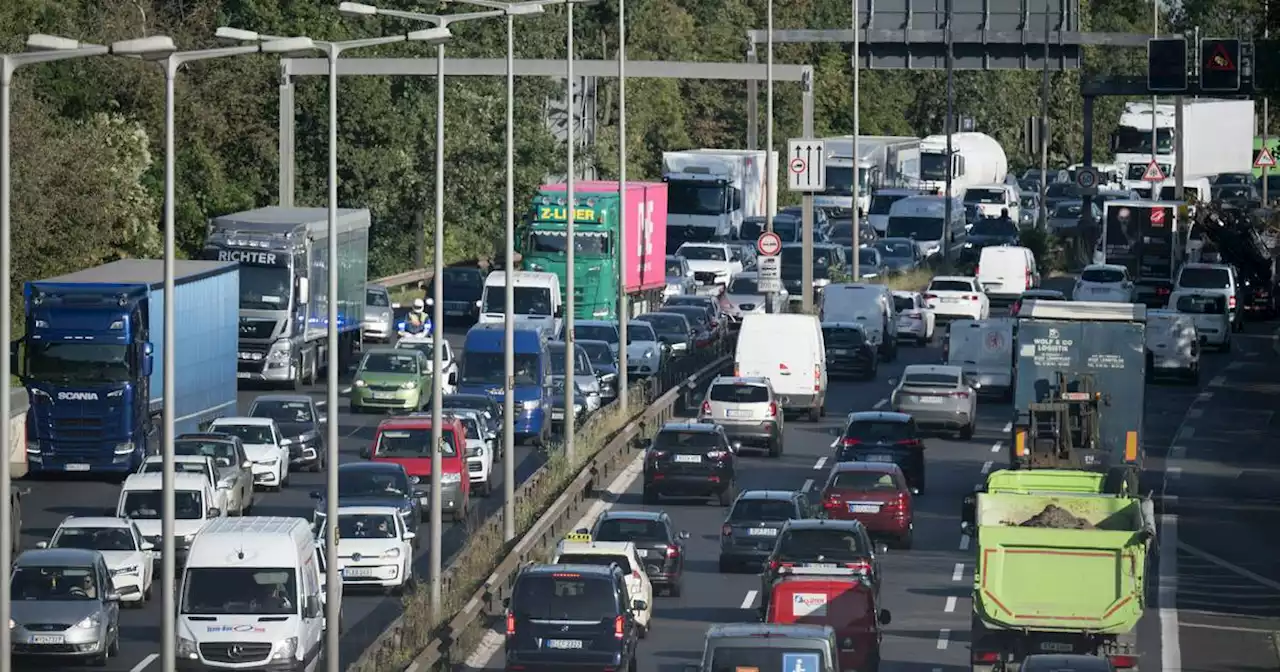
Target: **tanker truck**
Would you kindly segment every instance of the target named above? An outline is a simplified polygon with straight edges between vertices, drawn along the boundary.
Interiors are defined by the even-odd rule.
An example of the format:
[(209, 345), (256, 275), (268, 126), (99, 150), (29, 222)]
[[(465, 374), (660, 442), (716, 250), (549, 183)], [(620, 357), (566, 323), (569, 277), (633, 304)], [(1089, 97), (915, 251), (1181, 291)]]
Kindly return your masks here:
[(1063, 470), (999, 471), (992, 473), (980, 490), (966, 497), (961, 510), (962, 533), (977, 540), (972, 603), (970, 650), (972, 672), (1000, 672), (1017, 669), (1025, 657), (1034, 654), (1081, 654), (1107, 657), (1116, 669), (1137, 670), (1139, 659), (1135, 628), (1145, 609), (1144, 583), (1149, 549), (1155, 537), (1155, 514), (1151, 500), (1104, 493), (1104, 474), (1087, 471)]
[(1003, 183), (1008, 173), (1007, 157), (1001, 145), (992, 137), (982, 133), (967, 132), (951, 134), (952, 156), (947, 156), (947, 135), (935, 135), (924, 138), (920, 143), (919, 172), (919, 186), (922, 191), (946, 196), (946, 177), (949, 165), (951, 172), (951, 196), (961, 197), (968, 187)]

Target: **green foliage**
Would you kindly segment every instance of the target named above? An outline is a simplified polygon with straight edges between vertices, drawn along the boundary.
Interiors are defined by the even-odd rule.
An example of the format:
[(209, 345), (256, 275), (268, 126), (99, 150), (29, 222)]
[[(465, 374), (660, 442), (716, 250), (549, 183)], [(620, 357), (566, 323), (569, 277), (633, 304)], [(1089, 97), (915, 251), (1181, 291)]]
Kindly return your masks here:
[(1019, 244), (1029, 249), (1036, 259), (1038, 268), (1042, 271), (1064, 271), (1068, 269), (1072, 262), (1064, 251), (1063, 241), (1045, 230), (1036, 228), (1022, 229), (1020, 233)]

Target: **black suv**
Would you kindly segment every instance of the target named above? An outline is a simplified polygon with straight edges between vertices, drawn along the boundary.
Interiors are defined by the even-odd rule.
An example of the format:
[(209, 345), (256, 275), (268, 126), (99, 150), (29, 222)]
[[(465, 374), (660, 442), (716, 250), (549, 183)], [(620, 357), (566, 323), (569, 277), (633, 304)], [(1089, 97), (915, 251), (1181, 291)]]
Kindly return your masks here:
[(637, 671), (636, 650), (640, 629), (633, 614), (648, 607), (642, 600), (630, 601), (622, 572), (615, 564), (605, 567), (595, 565), (559, 564), (555, 565), (531, 565), (522, 569), (516, 578), (512, 597), (503, 600), (506, 607), (505, 642), (506, 669), (527, 672), (560, 672), (567, 669), (604, 669)]
[(884, 544), (874, 545), (863, 523), (852, 520), (804, 519), (785, 522), (761, 575), (762, 584), (760, 613), (762, 621), (768, 613), (768, 604), (774, 582), (783, 576), (799, 574), (833, 575), (844, 574), (863, 574), (870, 580), (878, 604), (881, 572), (876, 550), (885, 548)]
[(828, 372), (829, 377), (848, 375), (864, 380), (872, 380), (877, 377), (879, 357), (877, 350), (869, 343), (864, 330), (860, 324), (852, 323), (823, 323), (822, 328)]
[[(656, 590), (660, 590), (673, 597), (679, 597), (682, 591), (682, 581), (685, 557), (684, 541), (690, 537), (687, 531), (677, 532), (670, 517), (663, 511), (629, 511), (609, 510), (599, 517), (590, 533), (593, 541), (606, 542), (630, 542), (634, 544), (648, 577)], [(577, 532), (587, 532), (583, 529)]]
[(847, 419), (845, 429), (838, 443), (835, 458), (835, 462), (891, 462), (897, 464), (904, 474), (908, 486), (916, 496), (925, 490), (925, 446), (915, 421), (910, 414), (880, 411), (852, 412)]
[(735, 451), (722, 428), (716, 425), (697, 423), (669, 423), (663, 427), (653, 439), (644, 457), (643, 501), (647, 504), (656, 504), (660, 496), (707, 496), (717, 499), (721, 505), (728, 506), (733, 500), (736, 488)]

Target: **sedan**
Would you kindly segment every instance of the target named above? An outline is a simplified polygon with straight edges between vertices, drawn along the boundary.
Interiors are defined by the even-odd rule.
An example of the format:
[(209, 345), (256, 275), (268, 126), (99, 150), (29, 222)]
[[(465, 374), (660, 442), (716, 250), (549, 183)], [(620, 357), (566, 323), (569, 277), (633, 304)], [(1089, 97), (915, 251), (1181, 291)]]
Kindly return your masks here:
[(863, 380), (873, 380), (877, 374), (879, 360), (878, 349), (868, 342), (863, 326), (859, 323), (823, 323), (821, 327), (825, 346), (825, 356), (829, 376), (850, 375)]
[(392, 311), (389, 294), (386, 287), (370, 283), (366, 288), (366, 297), (362, 327), (363, 342), (391, 343), (395, 335)]
[(890, 406), (896, 412), (911, 415), (919, 426), (938, 428), (944, 430), (957, 431), (962, 440), (972, 439), (976, 421), (977, 399), (976, 391), (964, 375), (961, 367), (940, 365), (910, 365), (905, 368), (901, 380), (889, 382), (897, 384), (890, 398)]
[(647, 322), (632, 321), (627, 324), (627, 362), (628, 374), (632, 376), (649, 376), (656, 375), (661, 369), (666, 357), (666, 351), (652, 325)]
[[(1064, 201), (1054, 205), (1049, 213), (1048, 230), (1056, 235), (1063, 235), (1074, 232), (1084, 225), (1082, 203), (1078, 201)], [(1102, 222), (1102, 213), (1098, 205), (1094, 203), (1091, 207), (1093, 222)]]
[(1017, 224), (1011, 220), (1004, 220), (993, 218), (981, 218), (975, 222), (967, 237), (960, 254), (962, 262), (976, 263), (980, 257), (982, 249), (988, 246), (1017, 245), (1020, 237), (1020, 231)]
[(1073, 289), (1072, 298), (1077, 301), (1088, 301), (1132, 303), (1134, 296), (1134, 285), (1128, 275), (1128, 269), (1124, 266), (1112, 264), (1092, 264), (1083, 270)]
[(126, 518), (102, 517), (81, 517), (71, 516), (62, 522), (48, 542), (38, 542), (36, 547), (62, 549), (68, 548), (94, 550), (101, 553), (111, 574), (112, 584), (121, 597), (121, 601), (140, 608), (151, 598), (155, 556), (153, 544), (145, 540), (134, 522)]
[(730, 302), (723, 298), (723, 294), (718, 296), (692, 296), (674, 297), (665, 302), (663, 311), (670, 307), (685, 306), (693, 306), (701, 308), (706, 311), (712, 331), (718, 336), (723, 336), (728, 329), (727, 311), (731, 306)]
[(428, 392), (431, 385), (431, 364), (420, 351), (413, 349), (396, 349), (384, 347), (376, 347), (365, 352), (358, 366), (353, 380), (350, 403), (352, 413), (361, 413), (367, 410), (389, 410), (412, 411), (420, 409), (429, 397)]
[(877, 241), (874, 245), (880, 255), (882, 263), (889, 273), (898, 274), (910, 273), (924, 266), (924, 259), (920, 254), (919, 247), (909, 238), (885, 238)]
[[(749, 314), (764, 314), (766, 310), (766, 293), (759, 291), (759, 272), (745, 272), (735, 276), (728, 286), (725, 296), (731, 307), (732, 315), (740, 322), (742, 318)], [(780, 303), (785, 306), (788, 299), (784, 288)]]
[(586, 352), (599, 382), (602, 404), (606, 404), (617, 398), (619, 379), (618, 359), (615, 352), (606, 341), (584, 340), (576, 340), (576, 344)]
[(880, 251), (873, 247), (863, 246), (858, 249), (859, 281), (866, 281), (889, 275), (890, 267), (884, 264)]
[(303, 394), (258, 396), (253, 402), (248, 416), (274, 419), (283, 436), (289, 451), (290, 464), (306, 471), (324, 471), (326, 452), (322, 435), (327, 418), (320, 412), (311, 396)]
[(665, 312), (659, 313), (649, 313), (636, 317), (636, 321), (645, 322), (651, 325), (659, 339), (676, 358), (690, 354), (694, 348), (694, 337), (696, 333), (687, 318), (683, 315)]
[(1062, 293), (1056, 290), (1039, 288), (1028, 290), (1022, 293), (1011, 305), (1009, 315), (1016, 316), (1024, 302), (1029, 300), (1042, 301), (1065, 301), (1069, 299)]
[(764, 562), (771, 554), (783, 525), (790, 520), (810, 517), (809, 506), (806, 495), (795, 491), (775, 490), (748, 490), (741, 493), (734, 502), (727, 517), (722, 525), (720, 538), (719, 571), (727, 574), (739, 568)]

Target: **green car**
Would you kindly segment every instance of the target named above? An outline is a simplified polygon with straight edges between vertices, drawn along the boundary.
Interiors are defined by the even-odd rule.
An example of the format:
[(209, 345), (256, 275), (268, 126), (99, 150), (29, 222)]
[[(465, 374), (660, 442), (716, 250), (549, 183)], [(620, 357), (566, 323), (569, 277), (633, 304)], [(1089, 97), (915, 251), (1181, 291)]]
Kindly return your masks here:
[(420, 351), (390, 347), (376, 347), (369, 350), (363, 355), (355, 375), (351, 392), (350, 405), (352, 413), (360, 413), (366, 411), (417, 411), (429, 397), (432, 383), (431, 363)]

